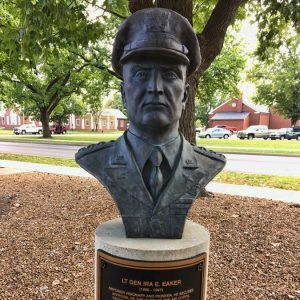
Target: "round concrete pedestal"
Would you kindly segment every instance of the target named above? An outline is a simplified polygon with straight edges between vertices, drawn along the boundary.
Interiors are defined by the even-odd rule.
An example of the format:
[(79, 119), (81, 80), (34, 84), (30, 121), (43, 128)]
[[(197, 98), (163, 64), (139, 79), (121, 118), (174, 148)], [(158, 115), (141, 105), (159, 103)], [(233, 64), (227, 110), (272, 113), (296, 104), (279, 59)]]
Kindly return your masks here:
[[(209, 249), (209, 232), (205, 227), (187, 220), (186, 223), (182, 239), (153, 239), (143, 238), (139, 239), (126, 237), (124, 227), (121, 219), (114, 219), (98, 226), (96, 230), (95, 239), (96, 262), (100, 259), (98, 259), (99, 250), (109, 255), (118, 259), (155, 263), (160, 262), (173, 262), (191, 259), (200, 255), (205, 257), (203, 268), (204, 277), (202, 284), (203, 294), (200, 299), (204, 300), (206, 296), (207, 273)], [(95, 270), (96, 288), (97, 286), (97, 280), (99, 280), (99, 270), (100, 266), (97, 262)], [(99, 291), (96, 291), (95, 296), (95, 300), (104, 299), (99, 298)]]

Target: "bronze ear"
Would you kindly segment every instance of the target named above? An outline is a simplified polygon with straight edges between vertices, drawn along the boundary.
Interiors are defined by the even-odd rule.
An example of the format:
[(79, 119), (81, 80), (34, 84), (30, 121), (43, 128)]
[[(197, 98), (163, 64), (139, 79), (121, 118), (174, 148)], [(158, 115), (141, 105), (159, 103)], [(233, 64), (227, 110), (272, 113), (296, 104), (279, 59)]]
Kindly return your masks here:
[(186, 84), (184, 93), (184, 97), (182, 102), (183, 104), (182, 106), (183, 110), (184, 110), (189, 97), (189, 91), (190, 87), (189, 84)]
[(120, 85), (120, 87), (122, 99), (123, 104), (125, 108), (127, 108), (126, 105), (126, 99), (125, 94), (124, 83), (123, 81)]

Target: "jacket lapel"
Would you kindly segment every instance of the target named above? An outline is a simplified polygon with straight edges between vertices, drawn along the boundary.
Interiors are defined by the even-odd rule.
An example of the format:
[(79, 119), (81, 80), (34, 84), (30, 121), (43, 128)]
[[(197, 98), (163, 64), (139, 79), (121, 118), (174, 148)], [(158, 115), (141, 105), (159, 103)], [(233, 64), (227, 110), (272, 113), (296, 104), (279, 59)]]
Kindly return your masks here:
[(174, 175), (162, 193), (159, 198), (156, 206), (154, 209), (154, 214), (155, 214), (183, 196), (190, 193), (189, 198), (194, 198), (198, 195), (195, 195), (194, 188), (195, 186), (199, 187), (199, 182), (204, 175), (204, 173), (202, 172), (196, 157), (192, 146), (184, 139), (183, 142), (183, 148), (180, 161)]
[[(128, 148), (126, 144), (123, 136), (115, 142), (117, 143), (111, 156), (105, 171), (111, 179), (111, 181), (118, 185), (122, 193), (125, 193), (130, 196), (141, 202), (149, 207), (153, 208), (153, 202), (152, 198), (147, 189), (143, 181), (143, 179), (134, 157), (130, 150)], [(122, 197), (122, 195), (119, 196)]]

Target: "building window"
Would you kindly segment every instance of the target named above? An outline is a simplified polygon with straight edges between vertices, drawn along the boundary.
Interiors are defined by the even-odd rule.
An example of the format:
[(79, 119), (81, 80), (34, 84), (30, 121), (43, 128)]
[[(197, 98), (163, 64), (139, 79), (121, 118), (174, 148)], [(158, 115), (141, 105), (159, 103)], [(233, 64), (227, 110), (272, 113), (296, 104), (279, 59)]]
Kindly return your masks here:
[(65, 123), (65, 125), (69, 125), (69, 120), (67, 119)]
[(76, 125), (79, 126), (80, 126), (80, 119), (76, 119)]
[(113, 126), (114, 124), (114, 122), (112, 121), (110, 121), (110, 126)]
[(89, 120), (85, 120), (85, 125), (87, 126), (91, 125), (90, 124)]
[(124, 127), (124, 120), (120, 120), (120, 127)]
[(106, 120), (102, 120), (102, 125), (105, 126), (106, 126)]
[(11, 125), (17, 125), (17, 116), (16, 115), (12, 115), (11, 118)]

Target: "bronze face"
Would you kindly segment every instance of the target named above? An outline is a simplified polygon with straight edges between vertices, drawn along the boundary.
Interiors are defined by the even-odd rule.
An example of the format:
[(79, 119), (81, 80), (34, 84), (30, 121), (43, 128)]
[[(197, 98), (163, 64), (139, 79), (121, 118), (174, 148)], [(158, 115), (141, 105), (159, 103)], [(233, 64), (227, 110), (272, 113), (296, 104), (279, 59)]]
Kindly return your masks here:
[(127, 110), (128, 116), (133, 126), (139, 128), (150, 128), (154, 130), (162, 130), (166, 127), (170, 127), (177, 126), (188, 95), (188, 87), (186, 84), (186, 76), (187, 66), (173, 61), (168, 62), (158, 57), (149, 59), (141, 58), (127, 62), (123, 67), (123, 77), (124, 81), (122, 94), (124, 104)]

